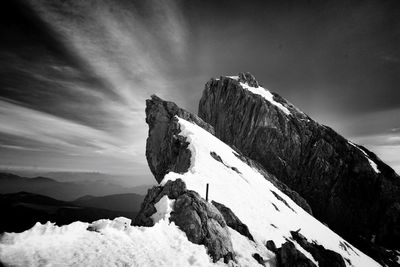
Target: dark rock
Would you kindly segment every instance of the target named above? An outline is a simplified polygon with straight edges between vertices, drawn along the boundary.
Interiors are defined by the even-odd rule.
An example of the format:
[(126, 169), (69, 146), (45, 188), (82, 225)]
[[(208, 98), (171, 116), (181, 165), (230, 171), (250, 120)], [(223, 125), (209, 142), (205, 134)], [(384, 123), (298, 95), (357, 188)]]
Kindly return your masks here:
[(280, 212), (279, 208), (273, 203), (271, 201), (271, 205), (272, 204), (276, 211)]
[(321, 245), (315, 243), (311, 243), (302, 235), (297, 231), (291, 231), (292, 238), (304, 249), (309, 252), (318, 263), (320, 267), (345, 267), (346, 265), (344, 260), (341, 255), (331, 250), (326, 249)]
[(211, 153), (210, 151), (210, 155), (217, 161), (221, 163), (226, 167), (231, 169), (239, 174), (241, 174), (241, 173), (236, 167), (228, 166), (217, 153), (212, 151)]
[(153, 226), (154, 223), (151, 217), (156, 211), (155, 205), (162, 197), (166, 195), (171, 199), (175, 200), (171, 214), (170, 221), (175, 223), (182, 231), (186, 233), (188, 240), (196, 244), (203, 245), (207, 248), (207, 252), (212, 258), (215, 263), (222, 258), (226, 264), (231, 260), (234, 260), (234, 254), (231, 240), (227, 225), (223, 216), (215, 206), (201, 198), (198, 193), (186, 189), (184, 182), (180, 179), (173, 181), (169, 181), (163, 186), (158, 186), (151, 188), (146, 196), (139, 213), (135, 220), (134, 225), (141, 226)]
[(254, 253), (252, 256), (259, 264), (264, 265), (264, 261), (265, 262), (263, 258), (258, 253)]
[[(267, 172), (274, 175), (285, 184), (305, 198), (311, 206), (314, 215), (321, 221), (325, 222), (335, 231), (356, 245), (363, 239), (371, 241), (375, 235), (376, 245), (382, 245), (391, 248), (400, 248), (400, 238), (398, 230), (400, 212), (394, 205), (400, 201), (400, 177), (374, 154), (364, 147), (353, 145), (330, 128), (319, 124), (275, 93), (274, 100), (290, 110), (290, 115), (286, 115), (283, 111), (262, 97), (242, 88), (239, 82), (248, 81), (249, 74), (240, 74), (241, 79), (237, 80), (225, 77), (216, 80), (212, 79), (207, 83), (199, 104), (199, 117), (214, 127), (216, 136), (224, 142), (240, 150), (242, 154), (260, 163)], [(369, 163), (368, 156), (377, 166), (380, 173), (376, 173)], [(256, 85), (251, 76), (252, 84)]]
[(257, 81), (253, 75), (248, 72), (246, 73), (241, 73), (238, 75), (239, 79), (238, 78), (239, 82), (241, 82), (247, 84), (250, 86), (257, 88), (259, 87), (258, 81)]
[(253, 241), (255, 240), (253, 238), (249, 231), (248, 226), (241, 222), (241, 221), (232, 211), (231, 209), (222, 204), (212, 200), (212, 204), (217, 208), (224, 218), (227, 225), (249, 239)]
[[(368, 240), (363, 239), (362, 242), (358, 242), (358, 249), (359, 249), (364, 252), (375, 260), (380, 264), (383, 266), (396, 267), (400, 267), (400, 262), (399, 264), (398, 259), (400, 256), (400, 251), (394, 250), (389, 250), (381, 246), (375, 244)], [(342, 245), (341, 248), (345, 250)]]
[(268, 240), (266, 244), (267, 249), (275, 253), (277, 253), (277, 248), (273, 240)]
[[(296, 212), (287, 202), (287, 201), (280, 196), (275, 192), (271, 190), (270, 190), (277, 199), (283, 203), (290, 209), (294, 212)], [(275, 204), (274, 207), (276, 208)]]
[(376, 243), (382, 243), (386, 242), (389, 247), (397, 247), (399, 242), (400, 234), (400, 203), (396, 202), (386, 210), (385, 216), (386, 220), (385, 221), (381, 221), (377, 236)]
[(281, 248), (277, 249), (276, 256), (277, 263), (277, 267), (316, 267), (316, 265), (302, 253), (296, 249), (295, 245), (290, 241), (288, 241), (283, 244)]
[(151, 217), (156, 211), (155, 205), (165, 194), (171, 199), (176, 199), (180, 196), (187, 191), (185, 183), (180, 179), (173, 181), (173, 182), (169, 181), (163, 186), (154, 186), (153, 188), (149, 189), (147, 194), (142, 204), (139, 212), (134, 221), (134, 225), (152, 227), (154, 223)]
[(190, 166), (190, 160), (191, 156), (190, 152), (187, 148), (188, 144), (184, 138), (179, 135), (180, 129), (176, 116), (194, 123), (213, 134), (214, 132), (213, 127), (203, 121), (198, 117), (180, 108), (175, 103), (164, 101), (153, 94), (152, 99), (146, 100), (146, 121), (149, 126), (149, 133), (146, 145), (146, 156), (150, 169), (158, 182), (164, 178), (165, 174), (171, 171), (179, 173), (183, 173), (187, 171)]

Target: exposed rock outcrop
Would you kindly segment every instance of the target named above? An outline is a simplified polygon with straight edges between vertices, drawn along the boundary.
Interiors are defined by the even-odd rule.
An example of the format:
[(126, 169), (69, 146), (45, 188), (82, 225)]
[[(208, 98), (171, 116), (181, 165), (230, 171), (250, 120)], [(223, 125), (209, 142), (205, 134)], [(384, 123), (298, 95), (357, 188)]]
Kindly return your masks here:
[(346, 265), (344, 260), (341, 255), (331, 250), (326, 249), (321, 245), (315, 243), (311, 243), (302, 235), (297, 231), (291, 231), (292, 238), (304, 249), (309, 252), (318, 263), (319, 267), (345, 267)]
[[(175, 103), (163, 100), (157, 96), (153, 95), (150, 100), (146, 100), (146, 121), (149, 126), (149, 134), (146, 145), (146, 156), (150, 169), (158, 182), (161, 182), (165, 174), (171, 171), (179, 173), (183, 173), (187, 171), (190, 166), (190, 152), (187, 148), (188, 144), (179, 134), (180, 130), (176, 116), (180, 117), (197, 125), (214, 135), (214, 128), (203, 120), (187, 111), (178, 107)], [(285, 184), (263, 169), (260, 164), (243, 155), (239, 151), (235, 155), (250, 166), (258, 170), (265, 178), (271, 182), (300, 206), (308, 212), (312, 213), (309, 205), (298, 193), (288, 188)], [(211, 156), (218, 160), (223, 164), (222, 160), (218, 159), (218, 155), (212, 153)]]
[(175, 223), (180, 229), (186, 233), (188, 240), (196, 244), (204, 245), (207, 249), (208, 253), (215, 262), (222, 258), (226, 263), (234, 259), (234, 255), (231, 238), (225, 221), (219, 210), (210, 203), (201, 198), (198, 193), (187, 189), (183, 181), (179, 179), (173, 181), (169, 181), (163, 186), (157, 186), (150, 189), (143, 203), (140, 211), (134, 223), (139, 226), (153, 226), (154, 222), (151, 216), (157, 211), (155, 205), (162, 197), (166, 196), (170, 199), (175, 201), (173, 205), (173, 210), (170, 215), (170, 221)]
[(320, 220), (325, 222), (334, 230), (356, 244), (362, 240), (372, 240), (381, 245), (394, 248), (400, 248), (399, 217), (400, 212), (395, 203), (400, 201), (400, 178), (392, 169), (364, 147), (353, 144), (328, 127), (319, 124), (275, 93), (271, 93), (273, 97), (271, 102), (259, 94), (255, 94), (243, 87), (251, 86), (259, 90), (263, 89), (251, 74), (239, 74), (239, 78), (221, 77), (217, 79), (212, 79), (207, 83), (199, 104), (199, 117), (213, 126), (217, 137), (226, 143), (238, 149), (244, 155), (260, 163), (268, 173), (274, 174), (277, 178), (304, 197), (310, 205), (315, 216)]
[(159, 183), (169, 171), (180, 173), (186, 172), (190, 166), (190, 152), (187, 148), (187, 142), (182, 137), (178, 135), (180, 131), (176, 116), (194, 123), (213, 134), (215, 129), (195, 115), (188, 112), (180, 108), (173, 102), (165, 101), (154, 95), (150, 99), (146, 100), (146, 121), (149, 126), (149, 132), (146, 145), (146, 156), (150, 169)]
[(251, 240), (254, 241), (254, 240), (252, 236), (249, 231), (248, 227), (243, 223), (240, 220), (232, 211), (231, 209), (220, 203), (214, 201), (210, 202), (217, 208), (224, 218), (228, 226), (235, 230), (244, 236), (245, 236)]
[(283, 244), (282, 243), (282, 247), (277, 249), (276, 255), (277, 267), (316, 267), (316, 265), (301, 252), (297, 250), (295, 246), (291, 241), (288, 241)]

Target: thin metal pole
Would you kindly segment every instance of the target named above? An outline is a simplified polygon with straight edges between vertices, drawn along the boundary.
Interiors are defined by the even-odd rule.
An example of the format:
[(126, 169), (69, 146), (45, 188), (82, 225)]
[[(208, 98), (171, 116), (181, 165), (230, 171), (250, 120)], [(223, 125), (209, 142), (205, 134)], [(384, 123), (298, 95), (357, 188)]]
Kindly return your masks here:
[(208, 195), (209, 189), (209, 185), (207, 182), (206, 187), (206, 201), (208, 201)]

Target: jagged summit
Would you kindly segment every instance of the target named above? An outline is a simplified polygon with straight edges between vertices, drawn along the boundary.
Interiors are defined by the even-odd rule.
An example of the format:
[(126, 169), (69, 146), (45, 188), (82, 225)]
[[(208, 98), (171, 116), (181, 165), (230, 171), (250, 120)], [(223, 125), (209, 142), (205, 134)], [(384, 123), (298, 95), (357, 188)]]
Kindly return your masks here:
[(263, 96), (255, 88), (241, 82), (234, 78), (222, 76), (219, 80), (212, 79), (206, 84), (199, 106), (198, 116), (213, 126), (217, 137), (226, 143), (237, 148), (245, 155), (258, 162), (267, 170), (305, 198), (309, 203), (316, 217), (325, 222), (335, 230), (372, 253), (376, 244), (396, 249), (400, 248), (400, 208), (400, 180), (398, 175), (372, 152), (365, 148), (352, 143), (327, 126), (320, 125), (275, 93), (272, 98)]
[[(317, 259), (310, 256), (296, 243), (285, 243), (288, 238), (294, 238), (290, 232), (295, 232), (299, 229), (304, 236), (305, 246), (312, 251), (311, 240), (316, 240), (325, 251), (326, 255), (330, 254), (339, 259), (335, 266), (345, 266), (346, 259), (358, 266), (363, 261), (369, 265), (375, 264), (363, 256), (350, 253), (338, 255), (343, 252), (340, 248), (345, 241), (340, 240), (327, 228), (315, 220), (306, 210), (310, 211), (307, 202), (255, 162), (242, 155), (237, 151), (224, 144), (213, 135), (212, 127), (202, 120), (177, 107), (170, 102), (163, 101), (156, 96), (147, 101), (146, 114), (149, 126), (148, 151), (146, 151), (151, 169), (156, 176), (164, 174), (159, 187), (155, 192), (149, 192), (136, 223), (141, 226), (154, 223), (150, 218), (156, 209), (157, 203), (169, 190), (164, 188), (172, 186), (171, 181), (183, 181), (189, 191), (197, 192), (201, 197), (205, 197), (206, 184), (210, 184), (210, 201), (219, 211), (226, 222), (220, 222), (218, 227), (209, 228), (208, 217), (207, 213), (198, 207), (203, 205), (200, 200), (185, 200), (188, 209), (183, 212), (187, 215), (184, 223), (176, 218), (182, 218), (180, 205), (173, 204), (171, 218), (195, 243), (205, 245), (214, 260), (230, 258), (230, 254), (222, 251), (231, 251), (233, 260), (242, 265), (253, 264), (251, 260), (245, 264), (244, 257), (247, 252), (236, 250), (238, 243), (237, 234), (245, 235), (245, 243), (260, 255), (263, 263), (266, 258), (272, 259), (269, 253), (274, 252), (276, 261), (285, 261), (289, 259), (280, 259), (280, 253), (301, 254), (309, 262), (307, 266), (312, 266), (324, 257)], [(221, 232), (210, 239), (198, 238), (204, 233), (195, 229), (204, 229), (209, 232)], [(269, 239), (281, 249), (266, 249), (265, 244)], [(224, 228), (225, 224), (232, 228), (227, 236)], [(210, 242), (223, 245), (215, 247), (209, 247)], [(176, 203), (180, 197), (171, 196), (172, 201)], [(227, 78), (223, 80), (235, 81), (235, 78)], [(319, 238), (321, 234), (330, 238)], [(199, 216), (201, 224), (196, 222)], [(233, 252), (229, 247), (232, 242)], [(254, 240), (255, 243), (246, 243)], [(297, 248), (301, 251), (294, 252)]]
[(238, 77), (238, 81), (242, 83), (247, 84), (252, 87), (258, 88), (259, 87), (259, 83), (258, 82), (253, 75), (248, 72), (244, 72), (246, 73), (239, 73)]

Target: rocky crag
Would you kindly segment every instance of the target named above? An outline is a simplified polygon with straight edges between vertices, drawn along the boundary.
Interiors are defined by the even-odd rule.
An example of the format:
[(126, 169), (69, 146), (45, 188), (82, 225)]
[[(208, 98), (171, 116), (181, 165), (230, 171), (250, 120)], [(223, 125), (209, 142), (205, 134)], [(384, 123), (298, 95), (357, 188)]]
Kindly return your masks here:
[[(214, 261), (222, 259), (226, 262), (234, 259), (231, 241), (225, 227), (229, 226), (251, 240), (254, 240), (247, 227), (229, 208), (218, 202), (209, 203), (200, 197), (198, 193), (188, 190), (183, 182), (179, 179), (173, 182), (169, 181), (163, 186), (152, 187), (147, 194), (142, 204), (141, 210), (133, 223), (138, 226), (145, 226), (149, 227), (154, 225), (154, 221), (151, 216), (157, 212), (155, 205), (165, 195), (170, 199), (175, 200), (170, 220), (180, 227), (184, 231), (191, 242), (205, 245)], [(189, 170), (191, 154), (188, 148), (188, 142), (179, 134), (181, 130), (178, 123), (178, 116), (197, 125), (214, 135), (214, 128), (192, 113), (178, 107), (175, 103), (163, 100), (155, 95), (146, 101), (146, 121), (149, 126), (149, 133), (146, 145), (146, 157), (150, 168), (157, 181), (161, 182), (166, 174), (170, 172), (184, 173)], [(297, 204), (310, 213), (311, 209), (307, 202), (294, 191), (264, 170), (259, 164), (244, 156), (238, 152), (236, 155), (251, 166), (257, 169), (270, 181), (294, 200)], [(302, 254), (294, 248), (293, 253)]]
[(316, 217), (330, 226), (334, 230), (379, 259), (383, 248), (400, 249), (400, 177), (373, 153), (364, 147), (352, 143), (327, 126), (319, 124), (280, 96), (261, 87), (256, 79), (250, 73), (242, 73), (236, 76), (211, 79), (206, 85), (199, 106), (198, 116), (214, 127), (215, 135), (224, 142), (237, 148), (241, 153), (262, 165), (264, 169), (275, 176), (306, 199)]
[[(349, 257), (358, 261), (372, 263), (366, 256), (349, 245), (355, 251), (348, 254), (339, 246), (342, 239), (338, 239), (337, 246), (333, 246), (337, 252), (325, 248), (316, 242), (332, 243), (332, 240), (317, 240), (313, 238), (311, 243), (298, 232), (312, 233), (314, 228), (307, 226), (308, 230), (294, 229), (303, 219), (310, 220), (312, 212), (307, 202), (299, 194), (292, 190), (262, 167), (259, 163), (243, 155), (240, 151), (229, 148), (219, 149), (218, 153), (212, 151), (202, 155), (193, 155), (193, 151), (200, 149), (204, 152), (204, 148), (198, 147), (194, 148), (193, 138), (181, 133), (187, 130), (187, 124), (201, 127), (209, 135), (214, 135), (215, 131), (213, 127), (198, 117), (178, 107), (174, 103), (165, 101), (153, 95), (146, 103), (146, 121), (149, 126), (149, 134), (146, 147), (146, 155), (150, 168), (156, 179), (161, 185), (149, 190), (134, 225), (150, 227), (154, 225), (159, 203), (166, 197), (172, 203), (169, 221), (175, 223), (186, 235), (192, 243), (204, 245), (213, 261), (234, 262), (241, 264), (235, 249), (238, 245), (237, 237), (232, 237), (233, 231), (239, 233), (256, 252), (251, 254), (254, 261), (262, 265), (291, 266), (325, 266), (345, 266), (345, 262), (350, 262)], [(240, 196), (231, 196), (228, 192), (237, 190), (237, 186), (226, 184), (226, 192), (218, 198), (223, 202), (206, 200), (198, 194), (199, 190), (189, 190), (184, 181), (179, 178), (183, 176), (192, 188), (196, 188), (190, 179), (200, 179), (187, 177), (188, 173), (196, 173), (198, 167), (207, 169), (209, 166), (196, 166), (192, 170), (195, 158), (206, 156), (215, 163), (214, 168), (224, 169), (223, 173), (230, 173), (237, 178), (226, 177), (227, 181), (237, 182), (250, 187), (252, 183), (248, 179), (260, 179), (249, 175), (248, 168), (268, 182), (263, 190), (269, 197), (261, 195), (265, 202), (253, 200), (248, 208), (242, 206), (247, 200), (237, 201)], [(274, 239), (279, 241), (283, 237), (286, 242), (280, 243), (280, 248), (276, 247), (274, 241), (263, 242), (268, 236), (260, 237), (260, 233), (247, 225), (242, 220), (249, 222), (253, 228), (260, 224), (259, 220), (251, 210), (262, 209), (266, 204), (271, 205), (268, 212), (262, 216), (266, 223), (260, 223), (273, 232), (277, 231), (284, 236), (278, 238), (274, 233)], [(299, 220), (291, 220), (293, 230), (291, 235), (285, 230), (279, 230), (287, 227), (287, 223), (273, 216), (281, 217), (281, 213), (290, 213), (292, 217)], [(331, 231), (311, 218), (312, 223), (320, 230), (331, 236)], [(229, 199), (240, 206), (227, 206)], [(207, 134), (199, 132), (200, 136), (195, 136), (205, 141), (202, 136)], [(208, 142), (221, 142), (214, 137)], [(250, 208), (251, 217), (244, 218)], [(273, 253), (274, 257), (265, 258), (268, 253)], [(269, 219), (280, 223), (268, 223)], [(225, 187), (221, 185), (222, 192), (225, 191)], [(239, 212), (239, 216), (235, 214), (235, 210)], [(244, 251), (240, 251), (242, 259)], [(260, 189), (254, 188), (254, 193)], [(216, 184), (214, 190), (218, 189)]]

